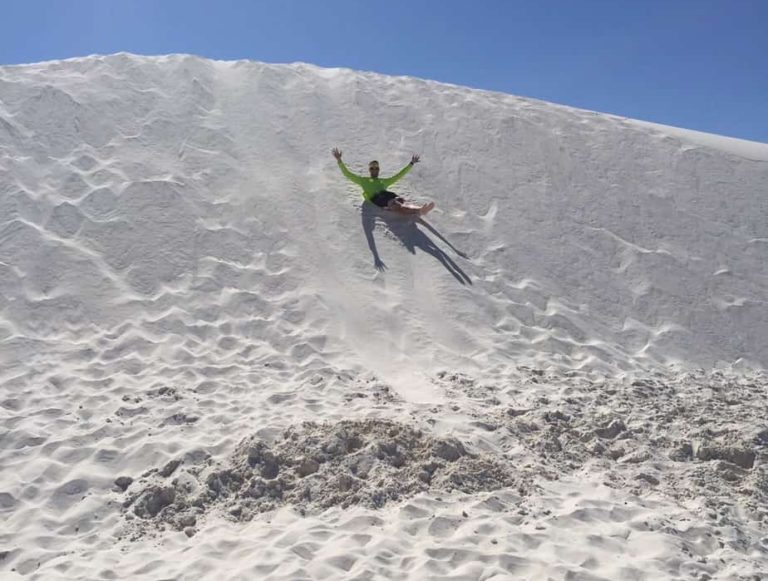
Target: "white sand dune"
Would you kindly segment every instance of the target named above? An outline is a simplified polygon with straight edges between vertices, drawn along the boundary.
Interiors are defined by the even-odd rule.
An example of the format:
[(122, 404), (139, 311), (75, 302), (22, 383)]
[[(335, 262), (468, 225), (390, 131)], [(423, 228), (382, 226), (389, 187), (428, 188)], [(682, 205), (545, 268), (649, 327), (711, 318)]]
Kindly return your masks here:
[[(0, 68), (0, 577), (11, 579), (567, 579), (571, 580), (768, 579), (768, 378), (768, 146), (433, 82), (312, 66), (210, 61), (190, 56), (144, 57), (121, 54)], [(434, 200), (438, 207), (422, 221), (393, 218), (362, 204), (357, 188), (342, 177), (329, 151), (338, 145), (353, 172), (377, 158), (385, 175), (396, 172), (417, 152), (423, 161), (393, 189), (415, 200)]]

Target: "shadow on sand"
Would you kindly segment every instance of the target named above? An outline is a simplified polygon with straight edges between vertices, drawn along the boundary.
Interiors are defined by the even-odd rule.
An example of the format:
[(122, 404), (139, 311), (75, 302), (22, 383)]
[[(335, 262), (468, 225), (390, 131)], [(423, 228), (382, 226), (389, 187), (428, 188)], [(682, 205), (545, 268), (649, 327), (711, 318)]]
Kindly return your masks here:
[(438, 238), (460, 257), (467, 259), (467, 255), (457, 249), (432, 226), (422, 218), (415, 218), (402, 216), (380, 209), (369, 203), (363, 202), (361, 210), (361, 216), (362, 224), (368, 244), (374, 259), (374, 265), (379, 271), (384, 271), (386, 266), (379, 256), (374, 237), (375, 224), (377, 219), (385, 223), (389, 231), (414, 255), (417, 248), (439, 260), (448, 271), (462, 284), (473, 284), (470, 278), (458, 265), (455, 261), (436, 245), (434, 241), (417, 226), (422, 226)]

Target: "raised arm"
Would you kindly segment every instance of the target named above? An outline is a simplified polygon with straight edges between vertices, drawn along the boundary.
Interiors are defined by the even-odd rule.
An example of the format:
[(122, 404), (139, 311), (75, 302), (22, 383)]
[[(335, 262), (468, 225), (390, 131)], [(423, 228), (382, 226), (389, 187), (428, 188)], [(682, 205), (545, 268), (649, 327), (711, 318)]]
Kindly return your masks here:
[(337, 148), (333, 148), (332, 151), (333, 156), (336, 158), (338, 165), (344, 176), (353, 182), (359, 185), (364, 181), (364, 178), (350, 172), (342, 160), (342, 152)]
[(398, 181), (408, 173), (416, 163), (418, 163), (420, 159), (420, 155), (413, 155), (411, 161), (399, 172), (393, 176), (389, 178), (381, 180), (387, 188), (393, 184)]

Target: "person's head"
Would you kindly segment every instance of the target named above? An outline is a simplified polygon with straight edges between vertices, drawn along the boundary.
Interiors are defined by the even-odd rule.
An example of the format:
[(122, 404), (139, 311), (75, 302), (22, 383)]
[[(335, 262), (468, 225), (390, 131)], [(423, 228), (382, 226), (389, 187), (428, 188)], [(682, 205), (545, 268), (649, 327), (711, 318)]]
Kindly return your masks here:
[(377, 178), (379, 174), (379, 162), (375, 160), (373, 160), (369, 162), (369, 171), (372, 178)]

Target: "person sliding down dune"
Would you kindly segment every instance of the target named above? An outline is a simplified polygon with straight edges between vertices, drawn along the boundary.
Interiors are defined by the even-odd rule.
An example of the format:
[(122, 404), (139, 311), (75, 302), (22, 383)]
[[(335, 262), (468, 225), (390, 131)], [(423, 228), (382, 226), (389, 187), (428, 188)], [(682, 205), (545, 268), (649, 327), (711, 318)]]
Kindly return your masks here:
[(343, 175), (353, 182), (362, 187), (362, 194), (365, 200), (387, 210), (401, 214), (423, 216), (435, 207), (433, 202), (418, 206), (408, 202), (402, 197), (388, 190), (390, 186), (405, 176), (420, 159), (419, 155), (413, 155), (411, 161), (400, 172), (389, 178), (379, 178), (379, 163), (375, 159), (369, 163), (370, 177), (360, 176), (350, 172), (342, 160), (342, 152), (337, 148), (332, 148), (332, 154), (336, 159)]

